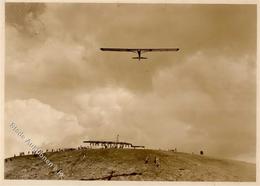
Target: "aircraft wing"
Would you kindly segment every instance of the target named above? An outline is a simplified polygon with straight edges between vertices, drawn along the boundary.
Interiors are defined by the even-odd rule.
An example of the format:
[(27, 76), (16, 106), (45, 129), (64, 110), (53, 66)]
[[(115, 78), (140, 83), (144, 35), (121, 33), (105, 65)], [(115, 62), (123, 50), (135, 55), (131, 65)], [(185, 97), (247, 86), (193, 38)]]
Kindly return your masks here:
[(152, 48), (154, 49), (150, 48), (152, 49), (140, 49), (143, 53), (146, 52), (156, 52), (171, 51), (179, 51), (179, 48)]
[(170, 51), (177, 51), (180, 49), (178, 48), (99, 48), (103, 51), (109, 51), (124, 52), (131, 52), (138, 53), (136, 52), (141, 51), (142, 53), (147, 52), (155, 52)]
[(103, 51), (108, 51), (123, 52), (137, 52), (137, 49), (123, 48), (99, 48)]

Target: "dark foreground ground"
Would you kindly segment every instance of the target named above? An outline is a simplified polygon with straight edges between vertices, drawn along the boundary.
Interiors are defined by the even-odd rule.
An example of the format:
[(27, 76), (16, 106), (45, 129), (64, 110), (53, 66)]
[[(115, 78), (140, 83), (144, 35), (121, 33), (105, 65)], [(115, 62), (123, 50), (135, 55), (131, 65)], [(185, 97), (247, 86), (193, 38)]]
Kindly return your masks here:
[[(239, 161), (216, 159), (205, 156), (196, 155), (166, 151), (135, 149), (81, 149), (83, 150), (78, 150), (63, 152), (50, 152), (44, 155), (53, 163), (57, 165), (63, 171), (64, 175), (63, 179), (72, 180), (134, 180), (139, 181), (143, 180), (156, 181), (256, 181), (256, 165)], [(39, 158), (32, 155), (28, 155), (26, 156), (16, 157), (11, 161), (5, 162), (5, 179), (59, 179), (59, 177), (53, 169), (47, 166), (46, 163)], [(160, 165), (158, 168), (154, 162), (155, 156), (159, 158)], [(151, 157), (147, 163), (144, 162), (147, 156)]]

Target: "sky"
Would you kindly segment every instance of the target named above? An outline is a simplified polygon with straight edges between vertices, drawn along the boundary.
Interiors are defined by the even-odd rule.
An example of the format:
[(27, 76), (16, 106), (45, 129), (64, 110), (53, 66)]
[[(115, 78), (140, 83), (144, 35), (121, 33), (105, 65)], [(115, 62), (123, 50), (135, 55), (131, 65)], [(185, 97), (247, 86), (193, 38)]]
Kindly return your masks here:
[[(251, 162), (255, 162), (256, 154), (256, 5), (214, 5), (192, 4), (119, 4), (49, 3), (45, 4), (35, 3), (6, 3), (5, 33), (6, 37), (5, 90), (5, 157), (21, 152), (30, 150), (9, 126), (12, 121), (35, 144), (44, 149), (67, 147), (76, 147), (83, 144), (82, 140), (115, 140), (118, 133), (120, 140), (155, 149), (171, 149), (175, 148), (179, 151), (190, 153), (198, 153), (202, 149), (206, 155), (222, 158), (234, 159)], [(179, 52), (151, 53), (142, 54), (149, 59), (139, 61), (132, 59), (136, 54), (130, 53), (102, 52), (100, 47), (154, 48), (179, 47)]]

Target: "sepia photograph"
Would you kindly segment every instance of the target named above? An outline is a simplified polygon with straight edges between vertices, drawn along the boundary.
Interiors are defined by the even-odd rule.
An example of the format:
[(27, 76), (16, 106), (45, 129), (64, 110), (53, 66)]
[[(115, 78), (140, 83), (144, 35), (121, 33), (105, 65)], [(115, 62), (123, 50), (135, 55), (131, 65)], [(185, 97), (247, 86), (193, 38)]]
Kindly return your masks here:
[(4, 180), (54, 180), (91, 182), (96, 181), (154, 181), (177, 183), (182, 182), (256, 182), (257, 178), (257, 20), (257, 4), (230, 4), (182, 3), (150, 3), (112, 2), (106, 3), (94, 2), (4, 2), (4, 25), (4, 116), (3, 131), (4, 135), (3, 160)]

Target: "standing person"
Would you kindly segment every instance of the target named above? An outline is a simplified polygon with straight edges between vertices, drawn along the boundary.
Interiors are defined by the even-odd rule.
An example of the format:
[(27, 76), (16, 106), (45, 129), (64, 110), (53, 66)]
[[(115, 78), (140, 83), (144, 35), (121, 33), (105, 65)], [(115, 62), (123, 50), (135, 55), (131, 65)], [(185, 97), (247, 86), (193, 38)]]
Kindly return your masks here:
[(154, 162), (157, 167), (159, 167), (160, 166), (159, 157), (155, 157), (155, 158)]
[(149, 161), (149, 156), (147, 156), (145, 160), (145, 164), (147, 164)]

